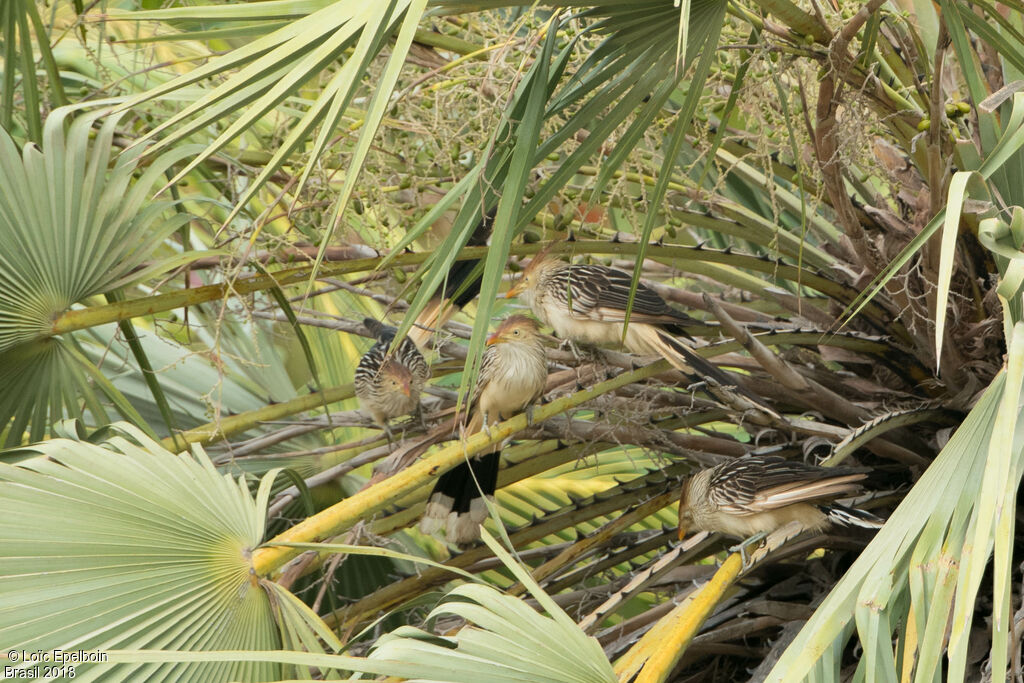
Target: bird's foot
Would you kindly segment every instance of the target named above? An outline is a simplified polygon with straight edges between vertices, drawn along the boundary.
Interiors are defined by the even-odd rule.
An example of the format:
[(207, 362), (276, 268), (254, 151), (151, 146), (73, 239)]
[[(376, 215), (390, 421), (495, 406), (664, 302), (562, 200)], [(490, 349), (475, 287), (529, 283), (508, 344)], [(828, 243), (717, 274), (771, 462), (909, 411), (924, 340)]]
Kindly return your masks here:
[(582, 362), (592, 355), (589, 351), (583, 349), (571, 339), (563, 339), (558, 346), (560, 350), (569, 350), (577, 364)]
[(767, 533), (762, 531), (746, 539), (739, 544), (731, 547), (727, 550), (732, 553), (739, 552), (742, 562), (742, 569), (746, 570), (750, 568), (752, 564), (751, 558), (747, 553), (747, 548), (756, 544), (759, 546), (767, 538)]
[(531, 404), (526, 407), (524, 412), (526, 417), (527, 425), (528, 427), (532, 427), (534, 423), (533, 420), (533, 414), (534, 406)]

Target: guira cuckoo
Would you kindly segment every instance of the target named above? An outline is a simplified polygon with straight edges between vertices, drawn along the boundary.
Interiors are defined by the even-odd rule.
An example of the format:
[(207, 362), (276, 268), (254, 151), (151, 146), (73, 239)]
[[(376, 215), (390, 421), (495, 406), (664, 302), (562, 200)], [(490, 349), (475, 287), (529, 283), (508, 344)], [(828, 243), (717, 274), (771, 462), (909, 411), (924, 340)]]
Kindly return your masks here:
[[(464, 433), (473, 434), (530, 407), (543, 393), (547, 377), (546, 353), (536, 321), (523, 315), (513, 315), (502, 322), (488, 338), (470, 405)], [(431, 533), (445, 526), (447, 540), (461, 546), (479, 537), (479, 526), (487, 518), (487, 508), (484, 497), (491, 497), (496, 489), (501, 447), (496, 445), (489, 452), (479, 455), (443, 474), (438, 480), (428, 500), (421, 525), (422, 532)]]

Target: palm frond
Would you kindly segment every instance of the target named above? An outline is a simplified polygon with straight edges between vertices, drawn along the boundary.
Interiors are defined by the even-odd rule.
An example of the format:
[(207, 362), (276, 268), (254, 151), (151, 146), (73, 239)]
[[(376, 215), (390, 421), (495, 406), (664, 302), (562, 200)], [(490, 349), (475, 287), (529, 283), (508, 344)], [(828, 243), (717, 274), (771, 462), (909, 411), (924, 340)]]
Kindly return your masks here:
[[(194, 649), (269, 649), (281, 646), (270, 596), (250, 579), (248, 555), (263, 537), (264, 517), (244, 483), (218, 473), (200, 450), (193, 456), (173, 456), (138, 430), (124, 424), (98, 444), (55, 439), (30, 447), (38, 455), (15, 466), (0, 465), (3, 516), (0, 526), (6, 558), (0, 581), (6, 598), (0, 613), (0, 637), (13, 648), (29, 650)], [(78, 676), (88, 680), (247, 680), (279, 678), (282, 670), (274, 665), (240, 662), (227, 665), (125, 665), (101, 670), (82, 665)]]
[[(0, 413), (0, 425), (15, 420), (7, 436), (7, 443), (18, 443), (26, 427), (33, 438), (39, 438), (52, 423), (64, 417), (81, 417), (80, 394), (97, 419), (105, 417), (87, 380), (92, 372), (65, 342), (48, 340), (54, 318), (94, 295), (110, 292), (188, 260), (188, 255), (166, 255), (160, 252), (167, 237), (188, 218), (169, 211), (172, 202), (147, 202), (149, 190), (166, 169), (184, 156), (181, 149), (160, 156), (137, 180), (138, 154), (126, 154), (111, 164), (118, 117), (108, 118), (91, 139), (99, 113), (80, 115), (68, 124), (73, 108), (55, 110), (46, 120), (42, 148), (28, 143), (20, 153), (9, 133), (0, 129), (0, 166), (6, 179), (0, 192), (0, 239), (7, 245), (0, 257), (0, 370), (24, 393)], [(123, 416), (135, 420), (138, 415), (109, 385), (105, 386)]]

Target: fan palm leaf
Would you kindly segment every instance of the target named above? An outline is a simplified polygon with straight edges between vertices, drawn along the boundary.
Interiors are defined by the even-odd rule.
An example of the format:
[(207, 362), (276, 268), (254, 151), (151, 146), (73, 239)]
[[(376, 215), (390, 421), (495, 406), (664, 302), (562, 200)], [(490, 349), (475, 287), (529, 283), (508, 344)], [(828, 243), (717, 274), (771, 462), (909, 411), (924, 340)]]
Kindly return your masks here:
[[(270, 596), (250, 577), (248, 556), (263, 536), (264, 520), (260, 506), (242, 482), (218, 473), (200, 451), (193, 457), (172, 455), (135, 428), (123, 425), (102, 444), (53, 439), (30, 449), (42, 456), (25, 460), (17, 466), (0, 465), (0, 505), (3, 509), (0, 533), (6, 553), (0, 569), (0, 641), (16, 650), (205, 649), (271, 649), (281, 645)], [(281, 676), (275, 665), (242, 662), (228, 665), (132, 665), (101, 670), (85, 665), (76, 672), (81, 680), (272, 680)]]
[[(137, 178), (138, 153), (122, 154), (112, 163), (119, 116), (106, 119), (91, 139), (98, 112), (78, 116), (68, 123), (74, 109), (65, 107), (52, 113), (45, 122), (42, 148), (28, 143), (20, 153), (10, 134), (0, 128), (0, 172), (5, 180), (0, 186), (0, 241), (5, 245), (0, 257), (0, 374), (8, 381), (0, 425), (15, 421), (5, 437), (8, 444), (21, 442), (24, 429), (37, 440), (51, 424), (67, 416), (82, 417), (82, 402), (102, 420), (99, 397), (88, 379), (96, 375), (68, 339), (49, 340), (53, 319), (94, 295), (109, 293), (189, 259), (188, 254), (160, 253), (167, 237), (187, 220), (187, 216), (169, 211), (173, 202), (149, 202), (149, 191), (167, 168), (190, 152), (181, 148), (161, 156)], [(102, 380), (98, 383), (123, 416), (138, 421), (138, 415), (110, 384)]]

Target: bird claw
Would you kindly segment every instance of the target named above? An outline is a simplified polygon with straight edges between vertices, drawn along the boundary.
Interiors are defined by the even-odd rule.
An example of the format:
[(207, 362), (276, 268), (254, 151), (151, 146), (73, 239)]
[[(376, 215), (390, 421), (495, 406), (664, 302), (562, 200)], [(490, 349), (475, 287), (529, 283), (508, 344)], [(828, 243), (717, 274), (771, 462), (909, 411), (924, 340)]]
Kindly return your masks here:
[(577, 364), (581, 363), (585, 359), (585, 355), (582, 349), (571, 339), (563, 339), (559, 345), (559, 350), (564, 350), (568, 348)]
[(528, 405), (525, 410), (526, 421), (528, 427), (532, 427), (534, 423), (533, 420), (533, 415), (534, 405)]
[(743, 571), (749, 569), (753, 563), (750, 557), (747, 553), (747, 548), (752, 545), (757, 544), (759, 548), (767, 537), (767, 533), (762, 531), (746, 539), (739, 544), (728, 548), (729, 552), (734, 553), (739, 553), (741, 558)]

